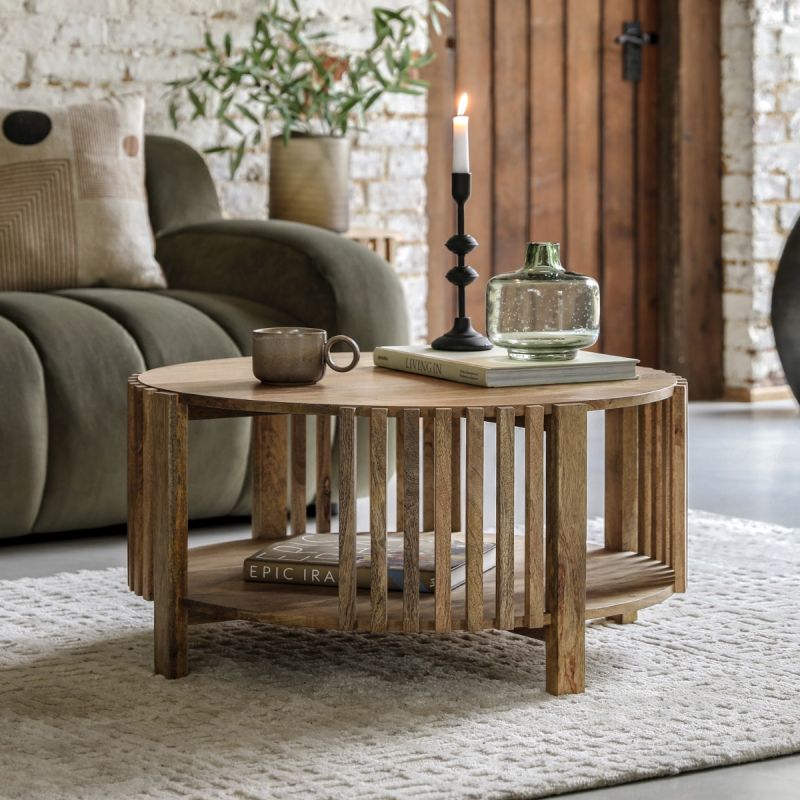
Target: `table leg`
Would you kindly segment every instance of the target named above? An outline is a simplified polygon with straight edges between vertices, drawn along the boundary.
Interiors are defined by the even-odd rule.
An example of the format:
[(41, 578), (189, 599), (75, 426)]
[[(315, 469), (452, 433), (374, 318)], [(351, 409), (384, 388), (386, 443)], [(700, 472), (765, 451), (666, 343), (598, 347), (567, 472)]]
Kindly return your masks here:
[(586, 449), (587, 409), (582, 404), (553, 405), (547, 439), (546, 566), (546, 603), (552, 619), (546, 630), (546, 688), (549, 693), (557, 695), (584, 692), (585, 674), (586, 535), (587, 515), (587, 453)]
[(154, 586), (155, 672), (168, 678), (182, 678), (188, 671), (188, 614), (183, 601), (187, 593), (188, 577), (188, 516), (187, 493), (188, 457), (188, 415), (186, 406), (177, 395), (164, 392), (146, 393), (147, 415), (152, 431), (146, 442), (144, 479), (151, 499), (150, 518), (153, 532)]
[(279, 538), (287, 535), (288, 415), (263, 415), (254, 417), (251, 451), (253, 476), (252, 538)]

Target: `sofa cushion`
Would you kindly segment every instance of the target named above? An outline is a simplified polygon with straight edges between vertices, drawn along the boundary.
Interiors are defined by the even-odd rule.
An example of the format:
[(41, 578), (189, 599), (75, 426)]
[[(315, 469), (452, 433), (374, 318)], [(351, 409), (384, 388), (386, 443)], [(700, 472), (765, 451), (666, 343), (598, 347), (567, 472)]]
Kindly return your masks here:
[[(4, 391), (0, 400), (0, 440), (11, 448), (0, 457), (0, 521), (0, 536), (104, 526), (124, 520), (126, 504), (126, 413), (128, 376), (167, 363), (241, 355), (240, 342), (247, 342), (253, 326), (286, 324), (285, 315), (246, 300), (218, 295), (203, 297), (191, 292), (172, 293), (93, 288), (47, 294), (0, 292), (0, 367), (4, 367)], [(190, 423), (190, 514), (195, 518), (225, 515), (245, 507), (240, 501), (246, 485), (249, 419), (229, 419)], [(30, 501), (20, 505), (17, 497), (42, 498), (33, 509)], [(201, 309), (206, 304), (220, 322)]]
[(0, 247), (4, 256), (0, 269), (0, 291), (44, 291), (53, 289), (95, 285), (141, 288), (165, 286), (163, 274), (155, 259), (145, 191), (143, 134), (144, 104), (142, 97), (126, 97), (41, 111), (0, 108)]

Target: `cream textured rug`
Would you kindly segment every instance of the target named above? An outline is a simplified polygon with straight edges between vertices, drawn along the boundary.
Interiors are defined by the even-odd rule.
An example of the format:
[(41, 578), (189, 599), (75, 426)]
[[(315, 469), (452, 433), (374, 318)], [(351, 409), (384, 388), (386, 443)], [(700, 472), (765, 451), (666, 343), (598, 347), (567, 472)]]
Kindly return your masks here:
[(544, 693), (543, 644), (507, 633), (372, 636), (298, 631), (235, 622), (191, 629), (190, 677), (173, 683), (151, 674), (151, 606), (127, 593), (121, 569), (0, 583), (0, 796), (4, 798), (234, 798), (245, 800), (260, 798), (526, 798), (782, 754), (800, 750), (800, 531), (695, 512), (691, 517), (691, 592), (643, 612), (635, 625), (592, 624), (588, 629), (586, 694), (558, 699)]

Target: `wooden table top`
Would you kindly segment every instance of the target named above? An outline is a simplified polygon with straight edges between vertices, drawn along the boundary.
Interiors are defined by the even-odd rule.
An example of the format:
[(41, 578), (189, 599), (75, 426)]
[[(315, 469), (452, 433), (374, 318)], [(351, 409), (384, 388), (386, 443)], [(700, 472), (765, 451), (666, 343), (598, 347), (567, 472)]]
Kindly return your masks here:
[(496, 407), (513, 406), (519, 416), (527, 405), (542, 405), (548, 414), (553, 404), (584, 404), (594, 410), (625, 407), (660, 401), (671, 396), (677, 379), (675, 375), (648, 368), (637, 368), (638, 379), (633, 380), (488, 389), (376, 367), (370, 353), (364, 353), (358, 367), (347, 373), (337, 373), (329, 369), (320, 383), (311, 386), (281, 387), (262, 385), (252, 374), (250, 358), (244, 357), (193, 362), (157, 368), (143, 373), (137, 379), (147, 386), (181, 395), (189, 405), (254, 413), (308, 413), (335, 414), (343, 407), (354, 407), (359, 415), (367, 415), (372, 408), (387, 408), (392, 415), (405, 408), (418, 408), (424, 414), (439, 408), (462, 410), (467, 407), (482, 408), (487, 416), (492, 416)]

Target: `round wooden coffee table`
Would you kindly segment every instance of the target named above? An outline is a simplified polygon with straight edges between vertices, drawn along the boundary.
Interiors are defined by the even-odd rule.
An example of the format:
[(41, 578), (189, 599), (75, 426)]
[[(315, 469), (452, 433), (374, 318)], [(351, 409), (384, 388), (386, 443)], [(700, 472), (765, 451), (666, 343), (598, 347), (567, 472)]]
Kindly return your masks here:
[[(298, 627), (385, 632), (505, 629), (542, 636), (546, 643), (546, 688), (555, 695), (584, 689), (584, 622), (598, 617), (631, 623), (639, 610), (686, 589), (686, 383), (674, 375), (640, 367), (637, 380), (571, 385), (484, 389), (373, 367), (369, 354), (354, 372), (328, 375), (317, 386), (270, 388), (254, 380), (249, 358), (197, 362), (155, 369), (132, 378), (129, 385), (129, 573), (131, 590), (155, 602), (155, 672), (175, 679), (188, 671), (188, 625), (241, 618)], [(253, 538), (188, 550), (187, 530), (188, 420), (253, 416)], [(338, 420), (340, 577), (338, 588), (244, 582), (242, 561), (254, 551), (253, 540), (285, 538), (287, 506), (292, 534), (306, 531), (306, 471), (316, 469), (318, 531), (330, 531), (332, 420)], [(371, 546), (374, 559), (370, 590), (356, 589), (356, 418), (368, 419)], [(605, 413), (605, 547), (587, 547), (587, 413)], [(395, 436), (398, 485), (397, 528), (404, 536), (404, 592), (387, 592), (386, 564), (388, 440)], [(484, 425), (496, 425), (496, 532), (484, 531)], [(419, 531), (434, 531), (437, 591), (419, 595)], [(455, 531), (466, 541), (467, 575), (465, 586), (450, 590), (450, 537)], [(524, 483), (523, 534), (515, 536), (514, 482)], [(315, 416), (317, 464), (306, 464), (306, 421)], [(515, 426), (524, 428), (524, 470), (515, 473)], [(483, 542), (489, 538), (496, 543), (496, 568), (483, 572)], [(462, 487), (461, 419), (466, 427), (465, 480)]]

